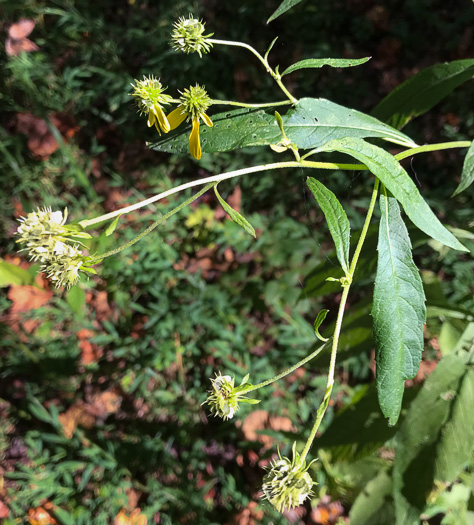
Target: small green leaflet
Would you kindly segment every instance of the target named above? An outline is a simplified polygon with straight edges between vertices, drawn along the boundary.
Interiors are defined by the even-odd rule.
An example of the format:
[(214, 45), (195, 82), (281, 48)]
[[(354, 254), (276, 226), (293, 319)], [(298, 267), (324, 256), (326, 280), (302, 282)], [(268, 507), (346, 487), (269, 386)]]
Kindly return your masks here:
[[(283, 125), (290, 141), (300, 149), (313, 149), (321, 146), (330, 140), (345, 137), (378, 138), (408, 147), (417, 146), (408, 136), (366, 114), (334, 103), (325, 99), (303, 98), (282, 117)], [(266, 111), (243, 108), (212, 115), (213, 127), (202, 126), (200, 131), (202, 152), (209, 153), (227, 151), (249, 146), (265, 146), (278, 143), (282, 139), (282, 135), (274, 115), (274, 108)], [(182, 126), (163, 136), (156, 142), (149, 145), (152, 150), (188, 155), (190, 126)]]
[(80, 286), (76, 285), (69, 290), (67, 294), (67, 302), (73, 311), (78, 315), (82, 315), (86, 304), (86, 295), (84, 290)]
[(467, 153), (464, 161), (462, 174), (460, 183), (455, 191), (452, 196), (456, 195), (468, 188), (474, 180), (474, 141), (473, 141)]
[(367, 62), (372, 57), (366, 57), (359, 59), (335, 59), (331, 58), (313, 59), (308, 59), (300, 61), (288, 67), (281, 75), (282, 77), (294, 71), (306, 68), (320, 68), (326, 65), (336, 68), (342, 68), (355, 66), (360, 65)]
[(254, 237), (256, 237), (255, 231), (253, 227), (241, 214), (236, 211), (227, 203), (223, 199), (218, 192), (217, 187), (217, 183), (214, 187), (215, 193), (221, 205), (225, 211), (235, 223), (242, 227), (245, 231)]
[(121, 215), (118, 215), (113, 221), (107, 228), (105, 231), (105, 235), (108, 236), (109, 236), (114, 232), (116, 228)]
[(474, 59), (465, 59), (447, 63), (434, 65), (421, 71), (407, 80), (386, 96), (373, 110), (372, 115), (400, 130), (411, 118), (424, 114), (454, 90), (460, 84), (474, 77)]
[(441, 223), (421, 195), (412, 180), (396, 159), (386, 151), (359, 138), (348, 137), (344, 139), (331, 141), (319, 149), (319, 151), (337, 151), (349, 154), (365, 164), (370, 171), (380, 180), (400, 203), (403, 207), (405, 212), (413, 223), (420, 229), (428, 235), (447, 246), (460, 251), (468, 251)]
[(379, 402), (382, 412), (389, 420), (390, 425), (394, 425), (398, 419), (401, 409), (405, 380), (413, 378), (419, 369), (423, 347), (423, 326), (426, 316), (425, 299), (421, 277), (412, 259), (411, 244), (406, 227), (401, 217), (397, 200), (382, 193), (380, 197), (381, 220), (379, 233), (377, 270), (375, 282), (372, 312), (376, 345), (376, 383)]
[(269, 18), (267, 21), (267, 24), (274, 20), (281, 15), (292, 8), (293, 7), (301, 2), (303, 0), (283, 0), (283, 1), (280, 5), (275, 11)]
[(325, 319), (329, 310), (325, 309), (322, 309), (318, 314), (314, 322), (314, 330), (315, 334), (321, 341), (326, 342), (330, 339), (324, 338), (319, 332), (319, 328)]
[(314, 178), (308, 177), (307, 184), (316, 199), (324, 214), (332, 237), (335, 244), (336, 252), (339, 261), (343, 270), (347, 274), (349, 271), (349, 257), (350, 235), (350, 226), (349, 221), (345, 212), (335, 195), (322, 184)]
[(7, 287), (13, 285), (22, 285), (29, 284), (33, 281), (33, 277), (28, 271), (17, 266), (0, 259), (0, 287)]

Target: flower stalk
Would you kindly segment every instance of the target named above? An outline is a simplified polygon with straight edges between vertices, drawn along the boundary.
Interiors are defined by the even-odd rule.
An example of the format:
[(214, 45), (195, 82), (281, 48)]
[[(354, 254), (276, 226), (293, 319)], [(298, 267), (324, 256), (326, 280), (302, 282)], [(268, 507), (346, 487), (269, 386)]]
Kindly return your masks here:
[(326, 390), (324, 397), (317, 411), (315, 422), (301, 455), (303, 461), (308, 454), (316, 435), (328, 406), (334, 384), (334, 379), (336, 360), (338, 345), (345, 308), (350, 288), (360, 254), (365, 240), (376, 203), (379, 186), (379, 179), (375, 178), (374, 186), (366, 217), (364, 223), (351, 263), (340, 301), (336, 323), (333, 335), (331, 355)]

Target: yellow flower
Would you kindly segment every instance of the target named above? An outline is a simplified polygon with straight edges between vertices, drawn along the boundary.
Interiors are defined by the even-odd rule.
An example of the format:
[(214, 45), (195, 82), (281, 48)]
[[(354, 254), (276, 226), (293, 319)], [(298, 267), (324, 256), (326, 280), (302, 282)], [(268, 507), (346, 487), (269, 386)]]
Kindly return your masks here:
[(191, 155), (197, 159), (201, 159), (201, 149), (199, 133), (200, 119), (209, 127), (213, 127), (213, 122), (206, 113), (208, 108), (212, 102), (205, 89), (197, 85), (184, 90), (180, 99), (181, 104), (167, 116), (170, 129), (174, 129), (180, 125), (185, 119), (192, 122), (192, 130), (189, 139), (189, 148)]
[(171, 128), (162, 106), (170, 103), (173, 98), (168, 95), (164, 94), (164, 89), (159, 79), (152, 77), (145, 77), (140, 81), (136, 80), (135, 84), (131, 84), (134, 89), (131, 95), (135, 98), (140, 114), (147, 114), (149, 127), (155, 126), (160, 136), (162, 131), (167, 134)]

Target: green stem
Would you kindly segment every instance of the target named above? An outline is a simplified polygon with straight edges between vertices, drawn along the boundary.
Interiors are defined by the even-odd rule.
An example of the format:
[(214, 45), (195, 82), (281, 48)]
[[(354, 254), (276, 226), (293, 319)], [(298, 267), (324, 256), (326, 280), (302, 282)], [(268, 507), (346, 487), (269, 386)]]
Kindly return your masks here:
[(281, 80), (281, 76), (273, 70), (269, 64), (267, 59), (261, 56), (260, 53), (251, 46), (242, 42), (213, 39), (212, 38), (207, 41), (214, 44), (241, 47), (246, 49), (256, 56), (258, 59), (264, 66), (267, 72), (271, 74), (271, 75), (285, 94), (289, 99), (292, 104), (296, 104), (298, 101), (287, 89), (284, 85)]
[(357, 264), (367, 233), (375, 206), (379, 187), (379, 181), (376, 177), (369, 206), (363, 228), (349, 269), (348, 284), (344, 286), (339, 307), (333, 339), (326, 391), (323, 399), (317, 411), (316, 419), (304, 449), (301, 455), (301, 460), (304, 461), (311, 447), (327, 408), (334, 384), (335, 367), (339, 338), (343, 320), (345, 307), (350, 288), (351, 283)]
[(289, 105), (293, 102), (287, 100), (273, 103), (251, 104), (232, 101), (218, 100), (214, 99), (211, 101), (213, 105), (228, 105), (241, 107), (254, 108), (260, 108), (280, 106)]
[(197, 199), (214, 185), (213, 183), (207, 185), (198, 192), (178, 206), (153, 223), (140, 234), (129, 242), (117, 248), (105, 253), (94, 256), (87, 264), (95, 264), (107, 257), (114, 255), (130, 247), (147, 235), (166, 220)]
[[(297, 167), (321, 169), (344, 170), (367, 170), (368, 168), (363, 164), (353, 164), (307, 161), (302, 159), (299, 161), (292, 161), (268, 164), (237, 170), (189, 182), (166, 191), (138, 203), (92, 219), (88, 219), (78, 222), (81, 227), (86, 228), (114, 218), (119, 215), (129, 213), (189, 188), (199, 186), (207, 183), (218, 182), (248, 174), (274, 169)], [(423, 152), (454, 148), (467, 147), (471, 145), (471, 141), (461, 141), (457, 142), (427, 145), (413, 148), (394, 156), (398, 160)]]
[(421, 153), (426, 152), (442, 150), (455, 148), (470, 147), (472, 141), (458, 141), (454, 142), (451, 142), (425, 145), (410, 149), (395, 155), (396, 160), (401, 160), (410, 156)]
[(150, 198), (135, 204), (103, 215), (92, 219), (80, 221), (79, 224), (82, 228), (87, 228), (99, 223), (112, 219), (119, 215), (129, 213), (180, 192), (186, 189), (207, 184), (214, 183), (251, 173), (255, 173), (268, 170), (290, 167), (301, 167), (300, 163), (293, 161), (268, 164), (237, 170), (217, 175), (192, 181), (170, 189), (163, 192)]
[(251, 389), (245, 391), (245, 394), (269, 385), (270, 384), (290, 374), (298, 368), (302, 366), (318, 355), (326, 346), (327, 342), (320, 347), (302, 360), (288, 369), (276, 376), (263, 382), (253, 386)]

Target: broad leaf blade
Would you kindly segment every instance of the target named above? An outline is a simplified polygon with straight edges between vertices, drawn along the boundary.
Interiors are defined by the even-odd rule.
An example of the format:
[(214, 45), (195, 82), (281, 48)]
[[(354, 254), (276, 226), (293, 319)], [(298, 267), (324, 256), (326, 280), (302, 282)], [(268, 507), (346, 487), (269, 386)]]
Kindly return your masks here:
[[(368, 115), (323, 99), (303, 98), (282, 117), (283, 126), (291, 142), (301, 149), (318, 148), (330, 140), (350, 136), (362, 138), (380, 138), (409, 147), (416, 146), (408, 136)], [(249, 146), (264, 146), (277, 143), (283, 138), (274, 115), (274, 110), (269, 108), (268, 112), (243, 108), (212, 115), (214, 127), (201, 126), (200, 131), (202, 152), (209, 153), (227, 151)], [(163, 136), (158, 142), (150, 144), (151, 149), (170, 153), (187, 154), (189, 150), (188, 139), (191, 130), (190, 126), (185, 126)]]
[(21, 285), (30, 284), (33, 279), (31, 275), (28, 271), (17, 266), (0, 259), (0, 288), (9, 286), (14, 285)]
[(267, 24), (274, 20), (284, 13), (289, 10), (293, 7), (301, 2), (303, 0), (283, 0), (283, 1), (280, 5), (269, 18), (267, 21)]
[[(419, 517), (426, 505), (426, 497), (435, 487), (435, 480), (439, 482), (452, 482), (465, 462), (469, 461), (472, 445), (474, 426), (472, 415), (474, 371), (465, 365), (465, 355), (452, 353), (443, 358), (426, 381), (421, 391), (412, 403), (403, 423), (397, 438), (393, 476), (395, 505), (398, 523), (410, 525), (420, 523)], [(454, 428), (467, 433), (453, 434)]]
[(304, 98), (283, 117), (283, 125), (290, 141), (296, 144), (298, 148), (303, 149), (317, 148), (331, 140), (345, 137), (374, 138), (379, 138), (408, 147), (415, 147), (414, 143), (408, 136), (370, 116), (356, 110), (345, 107), (325, 99)]
[(359, 59), (336, 59), (332, 58), (312, 59), (306, 59), (298, 62), (288, 67), (281, 75), (282, 77), (294, 71), (307, 68), (320, 68), (326, 65), (331, 67), (338, 68), (342, 68), (351, 67), (363, 64), (370, 60), (371, 56)]
[(395, 513), (392, 495), (392, 482), (391, 477), (384, 469), (379, 474), (367, 484), (357, 497), (352, 506), (350, 512), (349, 517), (351, 525), (377, 525), (395, 523)]
[(474, 59), (465, 59), (437, 65), (426, 68), (404, 82), (382, 100), (373, 111), (372, 115), (382, 121), (386, 122), (399, 130), (412, 118), (424, 114), (454, 90), (460, 84), (474, 77)]
[(348, 137), (344, 139), (331, 141), (320, 148), (320, 151), (337, 151), (349, 154), (364, 163), (367, 167), (388, 189), (403, 207), (406, 214), (415, 225), (432, 238), (454, 249), (462, 251), (468, 251), (441, 223), (423, 198), (407, 173), (393, 156), (384, 150), (357, 138)]
[(325, 216), (332, 237), (335, 245), (337, 256), (343, 270), (347, 274), (349, 270), (350, 223), (344, 210), (334, 194), (321, 183), (314, 178), (308, 177), (307, 184), (322, 210)]
[(221, 205), (225, 211), (230, 217), (233, 221), (241, 227), (248, 233), (254, 237), (256, 237), (255, 231), (252, 225), (239, 213), (230, 206), (220, 195), (217, 189), (217, 185), (215, 185), (214, 188), (215, 193)]
[[(278, 142), (281, 137), (281, 133), (276, 123), (275, 117), (262, 110), (254, 110), (246, 108), (242, 108), (211, 115), (214, 126), (210, 128), (204, 126), (200, 127), (201, 150), (206, 153), (212, 153), (222, 151), (228, 151), (249, 146), (260, 146)], [(175, 131), (162, 136), (158, 142), (148, 145), (151, 149), (170, 153), (187, 154), (189, 150), (188, 138), (192, 128), (188, 126), (178, 127)]]
[(473, 141), (467, 153), (464, 161), (462, 174), (461, 177), (461, 181), (457, 188), (453, 194), (453, 197), (466, 189), (471, 185), (474, 180), (474, 141)]
[(376, 342), (376, 380), (379, 403), (383, 414), (389, 418), (389, 422), (392, 426), (397, 422), (401, 409), (405, 380), (415, 377), (418, 370), (423, 349), (423, 326), (426, 316), (425, 299), (421, 277), (412, 259), (410, 239), (395, 198), (381, 194), (380, 199), (381, 217), (378, 248), (378, 264), (375, 282), (372, 313), (374, 324), (374, 334)]

